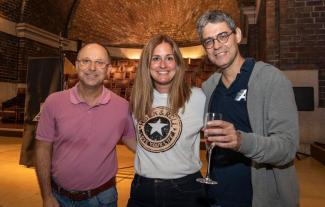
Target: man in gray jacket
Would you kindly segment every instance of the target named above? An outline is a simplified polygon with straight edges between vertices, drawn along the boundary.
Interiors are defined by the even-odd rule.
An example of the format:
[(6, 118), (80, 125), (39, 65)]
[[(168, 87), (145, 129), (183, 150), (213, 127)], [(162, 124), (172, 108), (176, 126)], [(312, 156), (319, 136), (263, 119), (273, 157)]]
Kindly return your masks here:
[(208, 135), (208, 141), (216, 145), (212, 156), (211, 177), (218, 181), (218, 185), (208, 186), (208, 194), (211, 200), (212, 206), (219, 206), (226, 207), (230, 206), (279, 207), (293, 207), (299, 205), (299, 192), (294, 162), (295, 154), (298, 148), (299, 142), (298, 116), (291, 83), (286, 78), (281, 71), (271, 65), (261, 62), (256, 62), (251, 58), (242, 58), (238, 46), (242, 38), (241, 31), (230, 16), (221, 11), (208, 11), (201, 16), (197, 23), (197, 30), (201, 41), (211, 62), (215, 64), (220, 70), (212, 75), (203, 85), (203, 89), (207, 97), (206, 111), (219, 113), (223, 113), (223, 121), (210, 121), (205, 131)]

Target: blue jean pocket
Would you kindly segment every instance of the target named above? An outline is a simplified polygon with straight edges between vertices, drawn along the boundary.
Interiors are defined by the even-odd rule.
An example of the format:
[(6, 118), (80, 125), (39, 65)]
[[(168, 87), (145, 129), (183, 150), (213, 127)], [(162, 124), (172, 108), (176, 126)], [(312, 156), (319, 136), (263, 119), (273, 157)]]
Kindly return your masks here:
[(109, 189), (100, 193), (96, 196), (96, 198), (99, 204), (111, 207), (113, 207), (117, 206), (117, 199), (118, 197), (116, 187), (113, 187)]

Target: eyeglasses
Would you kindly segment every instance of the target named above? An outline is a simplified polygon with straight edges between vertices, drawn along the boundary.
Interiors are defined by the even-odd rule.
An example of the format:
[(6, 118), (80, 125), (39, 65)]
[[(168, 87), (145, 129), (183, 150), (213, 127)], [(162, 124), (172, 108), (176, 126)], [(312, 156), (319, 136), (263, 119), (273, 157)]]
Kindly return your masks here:
[(93, 61), (89, 59), (81, 59), (76, 61), (80, 62), (79, 63), (81, 68), (84, 69), (91, 66), (93, 62), (95, 67), (97, 69), (103, 69), (109, 64), (105, 62), (100, 60), (95, 60)]
[(203, 44), (204, 48), (209, 49), (213, 48), (215, 40), (216, 40), (220, 43), (223, 44), (227, 43), (228, 39), (229, 39), (230, 35), (234, 33), (233, 31), (229, 32), (230, 33), (225, 32), (219, 33), (215, 38), (211, 38), (211, 37), (204, 40), (203, 39)]

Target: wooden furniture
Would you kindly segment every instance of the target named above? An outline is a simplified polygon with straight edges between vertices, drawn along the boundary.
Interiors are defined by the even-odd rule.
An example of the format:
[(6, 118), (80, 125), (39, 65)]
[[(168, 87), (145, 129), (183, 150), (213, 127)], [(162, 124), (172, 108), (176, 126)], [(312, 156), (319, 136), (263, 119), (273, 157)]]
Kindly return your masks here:
[(1, 112), (2, 122), (7, 123), (23, 123), (24, 121), (25, 100), (25, 96), (26, 92), (25, 93), (25, 88), (18, 88), (17, 91), (17, 95), (14, 97), (5, 101), (2, 103)]
[(311, 156), (315, 159), (319, 161), (325, 165), (325, 143), (315, 142), (312, 144), (311, 145)]

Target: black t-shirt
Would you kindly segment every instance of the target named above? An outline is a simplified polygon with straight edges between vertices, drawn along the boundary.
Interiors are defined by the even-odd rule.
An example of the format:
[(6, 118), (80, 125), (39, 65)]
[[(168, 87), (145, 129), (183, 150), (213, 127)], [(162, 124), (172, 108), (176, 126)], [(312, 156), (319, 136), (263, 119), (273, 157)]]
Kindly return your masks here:
[[(219, 185), (209, 186), (209, 196), (214, 199), (222, 206), (251, 206), (252, 200), (251, 169), (251, 160), (240, 153), (232, 150), (215, 147), (212, 156), (212, 163), (211, 176), (218, 181)], [(230, 122), (234, 125), (237, 130), (241, 130), (245, 132), (252, 132), (249, 120), (247, 108), (247, 104), (248, 82), (252, 71), (255, 64), (255, 60), (251, 58), (247, 58), (241, 68), (240, 72), (232, 84), (227, 89), (221, 80), (221, 78), (212, 95), (209, 106), (209, 111), (212, 112), (222, 113), (223, 120)]]

